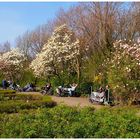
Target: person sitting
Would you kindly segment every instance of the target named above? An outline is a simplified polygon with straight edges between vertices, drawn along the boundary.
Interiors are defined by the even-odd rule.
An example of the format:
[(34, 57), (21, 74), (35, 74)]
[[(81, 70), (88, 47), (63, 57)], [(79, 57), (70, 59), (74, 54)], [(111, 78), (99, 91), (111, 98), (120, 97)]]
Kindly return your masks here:
[(25, 92), (35, 91), (35, 85), (31, 83), (28, 83), (23, 89), (24, 93)]
[(13, 83), (12, 80), (10, 80), (6, 81), (8, 82), (8, 86), (9, 86)]
[(52, 93), (52, 88), (51, 83), (47, 83), (46, 85), (41, 92), (43, 94), (47, 94), (51, 95)]
[(97, 91), (98, 93), (102, 93), (104, 91), (102, 86), (100, 86), (100, 87)]
[(63, 87), (62, 86), (58, 86), (60, 87), (56, 88), (56, 93), (59, 95), (57, 96), (62, 96), (63, 91)]
[(9, 88), (13, 90), (16, 90), (18, 87), (16, 83), (14, 82), (10, 82), (9, 84)]
[(64, 96), (70, 95), (68, 96), (73, 96), (76, 88), (78, 84), (73, 83), (72, 86), (71, 84), (69, 88), (64, 88), (63, 86), (59, 86), (56, 90), (56, 91), (59, 96), (63, 96), (61, 95), (64, 94)]
[(2, 85), (3, 89), (7, 89), (8, 85), (8, 83), (4, 78), (2, 81)]
[(104, 91), (103, 87), (100, 87), (98, 97), (100, 98), (104, 98), (105, 91)]
[(70, 85), (70, 88), (67, 88), (67, 90), (69, 94), (69, 96), (73, 96), (76, 88), (78, 85), (79, 84), (72, 83), (74, 84)]

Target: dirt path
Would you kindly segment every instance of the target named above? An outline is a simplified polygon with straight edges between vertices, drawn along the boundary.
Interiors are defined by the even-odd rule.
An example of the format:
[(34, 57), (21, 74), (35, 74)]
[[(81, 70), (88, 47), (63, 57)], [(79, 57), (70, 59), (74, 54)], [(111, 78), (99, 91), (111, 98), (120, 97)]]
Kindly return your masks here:
[(82, 97), (61, 97), (51, 96), (52, 100), (53, 100), (59, 104), (64, 104), (69, 106), (73, 106), (86, 107), (86, 106), (95, 107), (97, 109), (99, 109), (103, 107), (102, 105), (96, 105), (89, 102), (88, 98), (84, 97), (86, 98)]
[[(84, 107), (88, 106), (91, 107), (95, 107), (95, 109), (99, 109), (105, 107), (102, 105), (94, 104), (90, 103), (87, 97), (63, 97), (51, 96), (52, 100), (56, 102), (58, 103), (56, 104), (64, 104), (70, 106), (75, 106)], [(22, 92), (25, 94), (41, 94), (38, 92)]]

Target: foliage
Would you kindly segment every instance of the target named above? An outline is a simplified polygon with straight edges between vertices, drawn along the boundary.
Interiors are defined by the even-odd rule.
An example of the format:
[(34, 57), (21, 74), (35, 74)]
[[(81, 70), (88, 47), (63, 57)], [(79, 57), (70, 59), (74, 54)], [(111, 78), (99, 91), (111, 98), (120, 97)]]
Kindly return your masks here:
[(17, 92), (14, 90), (0, 90), (0, 94), (11, 94)]
[(0, 90), (0, 101), (4, 100), (8, 98), (9, 99), (10, 98), (11, 99), (17, 95), (15, 93), (17, 92), (14, 90)]
[(113, 94), (115, 98), (115, 100), (117, 100), (122, 103), (128, 103), (130, 104), (135, 101), (139, 100), (140, 96), (139, 97), (140, 91), (140, 48), (139, 44), (134, 44), (133, 42), (129, 41), (130, 42), (123, 41), (119, 41), (115, 43), (114, 44), (115, 51), (113, 53), (113, 57), (112, 57), (110, 62), (109, 63), (110, 65), (108, 73), (108, 81), (111, 86), (113, 90)]
[[(133, 43), (130, 41), (122, 41), (124, 38), (134, 40), (138, 39), (139, 43), (140, 15), (139, 3), (131, 3), (128, 5), (127, 3), (101, 2), (98, 3), (94, 2), (90, 3), (81, 3), (74, 6), (67, 11), (61, 10), (57, 14), (55, 19), (38, 27), (31, 31), (27, 31), (16, 39), (15, 46), (21, 50), (15, 49), (10, 50), (10, 43), (8, 42), (3, 43), (0, 47), (5, 50), (1, 50), (2, 55), (0, 55), (0, 80), (7, 78), (14, 81), (22, 86), (26, 85), (28, 83), (36, 80), (32, 72), (27, 70), (30, 63), (32, 60), (31, 67), (34, 72), (35, 76), (41, 77), (38, 81), (38, 86), (43, 86), (46, 82), (46, 78), (54, 87), (59, 85), (68, 84), (73, 82), (77, 82), (82, 93), (86, 92), (88, 87), (85, 83), (93, 83), (94, 90), (100, 86), (105, 86), (106, 84), (110, 84), (115, 98), (120, 101), (127, 102), (139, 99), (140, 94), (140, 76), (139, 71), (140, 61), (139, 63), (140, 53), (139, 44)], [(23, 66), (26, 55), (28, 63)], [(114, 50), (113, 49), (113, 42), (115, 43)], [(121, 39), (121, 41), (116, 41), (117, 39)], [(119, 48), (119, 52), (115, 50)], [(110, 57), (107, 61), (106, 57)], [(36, 59), (34, 59), (36, 54), (37, 54)], [(51, 79), (49, 77), (51, 73)]]
[(94, 111), (94, 108), (90, 108), (78, 109), (70, 107), (62, 106), (56, 106), (58, 107), (44, 109), (40, 109), (28, 111), (21, 112), (17, 114), (11, 114), (9, 115), (5, 114), (1, 114), (0, 117), (1, 128), (0, 131), (0, 137), (3, 138), (139, 138), (140, 136), (140, 129), (139, 125), (140, 121), (140, 118), (135, 115), (135, 114), (138, 110), (139, 109), (125, 107), (121, 108), (106, 108), (99, 110)]
[[(44, 97), (42, 95), (33, 93), (29, 94), (26, 94), (21, 92), (21, 93), (16, 94), (16, 97), (13, 99), (18, 100), (42, 100)], [(49, 97), (48, 98), (49, 100)]]
[(22, 87), (23, 85), (23, 87), (28, 83), (34, 83), (36, 79), (34, 75), (33, 76), (33, 72), (29, 69), (25, 70), (24, 70), (20, 78), (21, 79), (16, 82)]
[(31, 94), (27, 95), (20, 94), (16, 94), (13, 99), (7, 100), (3, 99), (0, 103), (0, 113), (14, 113), (18, 112), (23, 109), (34, 109), (46, 107), (52, 107), (56, 105), (56, 103), (52, 101), (50, 97), (46, 96), (36, 95)]
[(80, 83), (77, 89), (77, 92), (81, 93), (81, 94), (86, 96), (90, 94), (91, 93), (91, 89), (93, 86), (93, 82), (88, 81), (84, 81)]

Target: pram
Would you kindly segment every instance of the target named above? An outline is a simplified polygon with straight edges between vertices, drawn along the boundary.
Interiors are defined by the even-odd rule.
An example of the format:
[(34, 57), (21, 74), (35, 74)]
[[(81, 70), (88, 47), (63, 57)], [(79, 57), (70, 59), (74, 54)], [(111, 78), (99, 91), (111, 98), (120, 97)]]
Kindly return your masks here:
[(92, 86), (91, 88), (91, 92), (89, 96), (89, 100), (91, 103), (95, 102), (103, 104), (107, 104), (106, 105), (113, 103), (110, 101), (110, 96), (108, 91), (108, 94), (107, 99), (105, 96), (105, 92), (100, 92), (102, 93), (97, 92), (93, 92), (92, 90)]
[(90, 102), (93, 102), (91, 103), (95, 102), (104, 103), (105, 97), (104, 96), (104, 92), (101, 93), (97, 92), (92, 92), (89, 98)]
[(92, 104), (93, 102), (102, 103), (100, 104), (104, 103), (105, 99), (105, 95), (104, 92), (99, 93), (101, 92), (93, 92), (92, 90), (92, 86), (91, 88), (91, 92), (89, 96), (89, 100)]

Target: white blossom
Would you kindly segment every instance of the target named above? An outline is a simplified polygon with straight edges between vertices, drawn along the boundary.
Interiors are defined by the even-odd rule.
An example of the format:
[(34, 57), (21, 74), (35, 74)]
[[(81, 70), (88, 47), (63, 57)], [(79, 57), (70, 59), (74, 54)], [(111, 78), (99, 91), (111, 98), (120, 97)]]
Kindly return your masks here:
[(0, 56), (0, 70), (6, 75), (10, 74), (9, 73), (13, 74), (11, 73), (15, 73), (17, 72), (21, 69), (23, 68), (23, 63), (26, 59), (23, 53), (18, 50), (20, 49), (15, 48), (13, 49), (12, 50), (1, 55)]
[(79, 40), (73, 38), (73, 33), (69, 30), (68, 29), (66, 25), (65, 24), (61, 26), (57, 28), (56, 28), (51, 37), (48, 41), (48, 43), (43, 46), (42, 51), (35, 57), (37, 58), (33, 60), (30, 66), (33, 70), (36, 76), (46, 75), (50, 73), (53, 73), (56, 69), (60, 69), (61, 66), (68, 63), (70, 64), (75, 62), (76, 57), (80, 54), (79, 49)]

